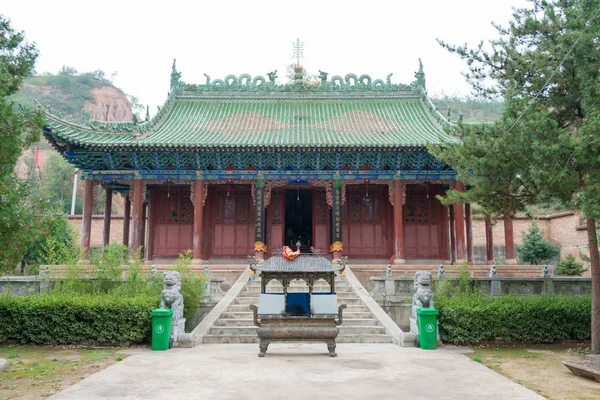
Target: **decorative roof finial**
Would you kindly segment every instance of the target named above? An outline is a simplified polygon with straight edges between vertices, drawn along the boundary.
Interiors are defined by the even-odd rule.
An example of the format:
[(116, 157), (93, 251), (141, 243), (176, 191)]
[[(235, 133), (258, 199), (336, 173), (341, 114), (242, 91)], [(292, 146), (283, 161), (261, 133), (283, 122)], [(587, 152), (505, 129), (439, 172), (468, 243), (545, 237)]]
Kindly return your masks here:
[(423, 70), (423, 65), (421, 60), (419, 57), (419, 70), (416, 74), (415, 72), (416, 84), (416, 89), (425, 93), (426, 91), (426, 83), (425, 74)]
[(172, 66), (171, 81), (170, 86), (171, 90), (179, 85), (179, 80), (181, 76), (181, 73), (176, 71), (176, 59), (174, 59), (173, 62)]
[(296, 57), (296, 65), (300, 65), (299, 60), (300, 57), (304, 58), (303, 53), (303, 46), (304, 42), (300, 42), (300, 41), (299, 37), (295, 42), (291, 42), (293, 43), (293, 54), (292, 58)]
[(146, 112), (145, 121), (149, 121), (150, 117), (149, 110), (149, 106), (147, 106)]

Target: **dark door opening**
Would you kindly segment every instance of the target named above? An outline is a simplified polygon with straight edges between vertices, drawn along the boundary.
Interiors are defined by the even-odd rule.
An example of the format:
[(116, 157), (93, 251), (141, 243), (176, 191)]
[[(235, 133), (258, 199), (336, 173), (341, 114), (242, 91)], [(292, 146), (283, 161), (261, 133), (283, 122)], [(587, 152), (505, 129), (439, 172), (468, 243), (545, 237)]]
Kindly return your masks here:
[(285, 245), (289, 246), (295, 251), (299, 243), (301, 252), (309, 252), (310, 248), (313, 243), (313, 209), (312, 189), (288, 189), (285, 193), (285, 236), (284, 241)]

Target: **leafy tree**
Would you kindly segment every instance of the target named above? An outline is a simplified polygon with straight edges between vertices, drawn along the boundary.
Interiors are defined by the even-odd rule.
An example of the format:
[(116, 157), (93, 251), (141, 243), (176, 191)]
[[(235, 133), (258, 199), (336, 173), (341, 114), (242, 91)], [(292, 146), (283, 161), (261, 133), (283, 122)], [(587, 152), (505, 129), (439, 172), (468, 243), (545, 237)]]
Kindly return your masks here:
[(531, 203), (555, 200), (581, 211), (587, 219), (592, 281), (592, 352), (600, 355), (600, 269), (595, 220), (600, 217), (600, 116), (600, 48), (597, 41), (600, 30), (600, 0), (529, 0), (528, 7), (515, 9), (508, 27), (495, 26), (501, 38), (474, 47), (450, 45), (440, 40), (441, 45), (466, 61), (469, 69), (465, 75), (475, 94), (484, 98), (504, 99), (504, 111), (502, 119), (494, 124), (476, 125), (458, 124), (454, 131), (462, 143), (449, 143), (442, 149), (430, 149), (458, 171), (458, 177), (472, 188), (464, 193), (450, 191), (446, 201), (477, 202), (489, 212), (509, 217)]
[(523, 236), (523, 246), (517, 246), (517, 250), (519, 251), (520, 257), (525, 262), (536, 265), (542, 262), (552, 260), (560, 255), (560, 247), (549, 241), (541, 234), (537, 221), (533, 220), (530, 225), (528, 233)]
[(41, 112), (22, 113), (8, 97), (17, 93), (24, 79), (32, 72), (38, 52), (34, 44), (27, 43), (24, 38), (24, 33), (16, 31), (10, 26), (10, 21), (0, 14), (0, 144), (0, 180), (8, 179), (13, 174), (14, 167), (22, 150), (39, 139), (41, 126), (43, 121)]
[(42, 185), (42, 190), (47, 194), (51, 196), (51, 200), (55, 208), (59, 209), (66, 213), (70, 212), (72, 198), (73, 176), (76, 169), (56, 152), (51, 152), (44, 166)]
[(576, 262), (575, 257), (569, 254), (565, 258), (565, 259), (560, 261), (557, 265), (556, 270), (556, 275), (579, 276), (581, 275), (588, 270), (588, 268), (585, 268), (582, 263)]
[(41, 111), (36, 110), (29, 112), (19, 109), (9, 97), (17, 92), (24, 79), (31, 74), (38, 52), (35, 45), (25, 42), (24, 33), (16, 31), (12, 28), (8, 19), (0, 14), (0, 178), (0, 273), (13, 267), (24, 258), (30, 244), (37, 234), (40, 221), (36, 214), (37, 202), (30, 196), (34, 182), (31, 178), (22, 182), (16, 175), (14, 171), (17, 160), (24, 148), (39, 139), (41, 126), (43, 122)]

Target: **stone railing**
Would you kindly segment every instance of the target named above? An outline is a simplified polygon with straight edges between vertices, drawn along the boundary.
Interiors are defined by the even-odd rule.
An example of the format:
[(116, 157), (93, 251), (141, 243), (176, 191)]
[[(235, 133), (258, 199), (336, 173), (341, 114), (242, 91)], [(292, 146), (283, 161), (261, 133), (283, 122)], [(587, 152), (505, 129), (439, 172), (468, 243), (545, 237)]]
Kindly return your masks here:
[[(54, 278), (48, 278), (37, 276), (12, 276), (8, 277), (0, 277), (0, 295), (8, 293), (15, 296), (19, 296), (36, 293), (39, 294), (43, 293), (45, 289), (53, 284), (53, 282), (60, 279)], [(209, 287), (207, 291), (208, 295), (205, 297), (204, 302), (217, 302), (223, 297), (225, 293), (222, 289), (222, 285), (225, 279), (218, 277), (211, 277)]]
[[(505, 295), (525, 296), (530, 295), (552, 295), (565, 294), (581, 296), (591, 294), (591, 278), (583, 277), (548, 276), (536, 278), (503, 278), (499, 277), (469, 278), (482, 294), (494, 296)], [(391, 300), (410, 299), (414, 293), (414, 279), (410, 277), (371, 277), (372, 288), (371, 295), (377, 300)], [(456, 282), (458, 277), (437, 278), (435, 284), (442, 284)]]
[[(552, 276), (529, 278), (504, 278), (495, 277), (470, 278), (471, 282), (485, 295), (497, 296), (508, 295), (522, 296), (535, 295), (554, 295), (565, 294), (582, 296), (591, 294), (591, 278), (583, 277), (574, 277)], [(415, 292), (413, 277), (370, 277), (371, 289), (370, 294), (388, 314), (403, 330), (408, 331), (412, 305), (412, 297)], [(434, 286), (442, 284), (457, 284), (458, 277), (443, 277), (434, 279)]]

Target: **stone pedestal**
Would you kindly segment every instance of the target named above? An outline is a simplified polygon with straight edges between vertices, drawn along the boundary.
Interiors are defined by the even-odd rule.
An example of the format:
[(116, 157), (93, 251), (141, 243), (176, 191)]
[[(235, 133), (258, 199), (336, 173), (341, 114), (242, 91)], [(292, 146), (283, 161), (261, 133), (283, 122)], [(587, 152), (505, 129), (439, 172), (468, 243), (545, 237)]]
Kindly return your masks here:
[(179, 347), (179, 337), (183, 334), (185, 333), (185, 323), (186, 319), (185, 318), (181, 318), (175, 321), (172, 321), (171, 328), (171, 333), (170, 335), (171, 339), (172, 347)]
[(386, 278), (385, 283), (385, 293), (386, 297), (391, 296), (395, 296), (396, 292), (395, 285), (395, 281), (394, 279)]
[(492, 297), (493, 296), (499, 296), (502, 294), (501, 281), (497, 279), (492, 279), (491, 282), (491, 288), (490, 288)]

